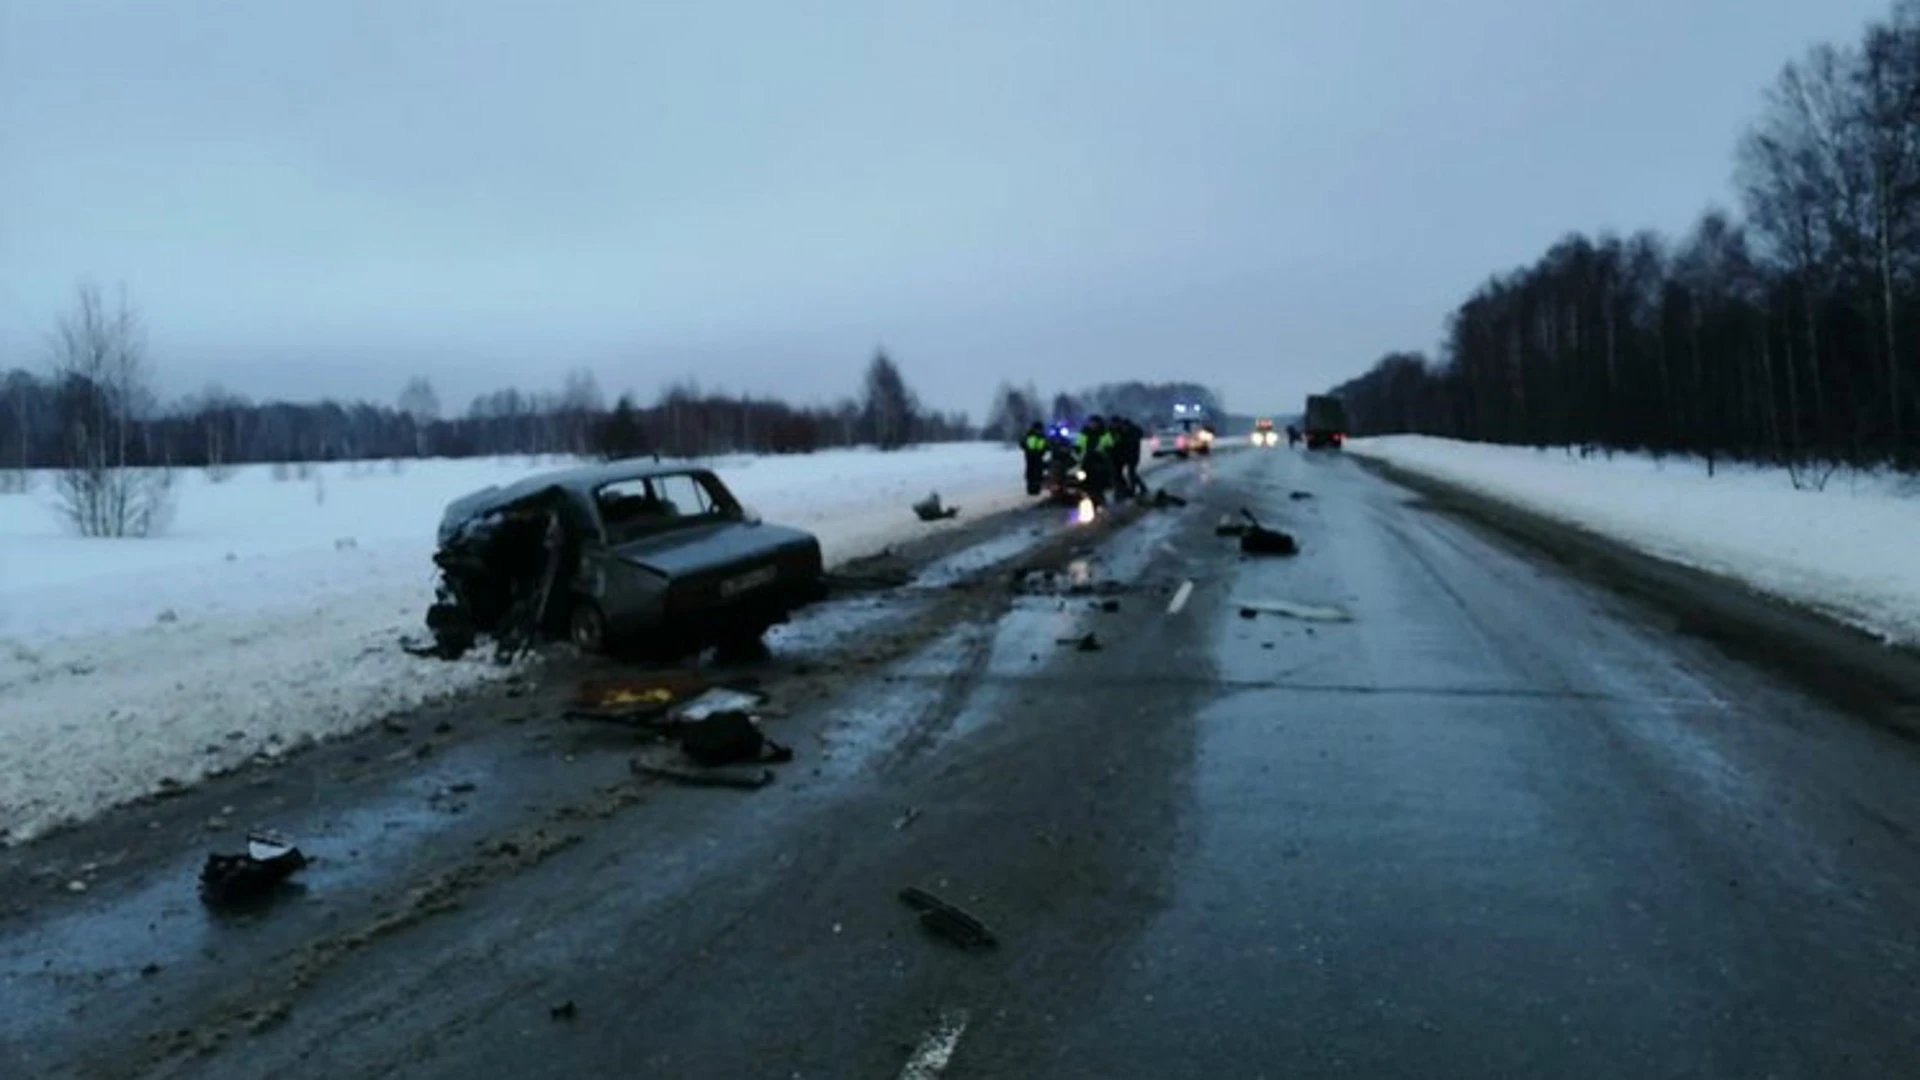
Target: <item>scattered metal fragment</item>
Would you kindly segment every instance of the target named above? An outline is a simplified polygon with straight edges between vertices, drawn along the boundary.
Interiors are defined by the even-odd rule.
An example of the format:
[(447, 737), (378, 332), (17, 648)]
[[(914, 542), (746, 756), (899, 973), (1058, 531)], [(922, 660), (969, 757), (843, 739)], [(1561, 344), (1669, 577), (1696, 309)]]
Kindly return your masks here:
[(968, 912), (924, 890), (914, 887), (908, 887), (901, 890), (898, 898), (919, 913), (919, 922), (923, 928), (964, 949), (971, 950), (991, 948), (997, 945), (997, 938), (981, 920)]
[(294, 873), (308, 864), (309, 860), (290, 840), (273, 833), (253, 832), (248, 835), (246, 853), (237, 855), (210, 854), (199, 877), (202, 900), (213, 906), (232, 906), (266, 899)]

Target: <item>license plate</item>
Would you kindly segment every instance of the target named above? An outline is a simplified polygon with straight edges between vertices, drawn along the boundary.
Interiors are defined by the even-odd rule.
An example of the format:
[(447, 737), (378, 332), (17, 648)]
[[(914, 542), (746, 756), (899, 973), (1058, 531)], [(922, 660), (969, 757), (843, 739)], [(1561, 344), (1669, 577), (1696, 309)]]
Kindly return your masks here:
[(722, 598), (731, 598), (745, 592), (773, 583), (777, 576), (777, 569), (773, 567), (765, 567), (724, 581), (719, 588)]

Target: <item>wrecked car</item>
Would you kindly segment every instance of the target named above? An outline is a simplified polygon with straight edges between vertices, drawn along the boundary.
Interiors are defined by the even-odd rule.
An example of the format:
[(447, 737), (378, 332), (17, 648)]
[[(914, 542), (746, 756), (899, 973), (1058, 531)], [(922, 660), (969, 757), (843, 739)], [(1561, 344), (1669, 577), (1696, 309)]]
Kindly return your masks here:
[(539, 640), (566, 639), (588, 652), (619, 653), (644, 649), (657, 655), (686, 656), (706, 648), (757, 650), (767, 629), (826, 594), (819, 540), (804, 531), (764, 523), (745, 509), (710, 469), (646, 461), (622, 461), (543, 474), (462, 497), (448, 505), (438, 531), (439, 592), (426, 620), (442, 655), (459, 655), (483, 635), (493, 639), (507, 658)]

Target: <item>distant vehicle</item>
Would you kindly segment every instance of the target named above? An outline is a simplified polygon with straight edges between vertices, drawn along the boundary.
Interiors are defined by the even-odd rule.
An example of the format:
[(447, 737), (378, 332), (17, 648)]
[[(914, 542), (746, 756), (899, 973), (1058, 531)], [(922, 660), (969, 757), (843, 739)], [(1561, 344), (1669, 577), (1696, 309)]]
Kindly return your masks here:
[(1156, 429), (1150, 441), (1150, 454), (1156, 458), (1170, 456), (1185, 458), (1192, 454), (1210, 455), (1216, 435), (1204, 408), (1200, 405), (1176, 404), (1171, 422)]
[(508, 652), (540, 639), (565, 637), (586, 652), (615, 652), (645, 645), (664, 655), (688, 655), (708, 647), (755, 649), (768, 628), (825, 595), (823, 563), (819, 540), (805, 531), (762, 523), (745, 510), (716, 475), (705, 469), (629, 460), (544, 474), (467, 495), (447, 506), (438, 534), (439, 593), (427, 619), (443, 651), (461, 652), (480, 634), (490, 635)]
[(1271, 448), (1278, 446), (1279, 436), (1275, 428), (1274, 421), (1268, 418), (1261, 418), (1256, 420), (1251, 438), (1251, 444), (1255, 447)]
[(1304, 421), (1305, 442), (1308, 450), (1332, 448), (1337, 449), (1342, 448), (1348, 432), (1348, 423), (1342, 399), (1329, 395), (1314, 395), (1307, 399)]

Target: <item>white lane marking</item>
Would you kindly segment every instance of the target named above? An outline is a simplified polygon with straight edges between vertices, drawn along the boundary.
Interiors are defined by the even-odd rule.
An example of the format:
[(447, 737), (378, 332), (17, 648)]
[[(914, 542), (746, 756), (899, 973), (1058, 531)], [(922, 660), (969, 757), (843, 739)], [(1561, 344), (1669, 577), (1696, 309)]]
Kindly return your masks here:
[(938, 1022), (922, 1039), (900, 1074), (900, 1080), (937, 1080), (948, 1066), (969, 1021), (969, 1012), (963, 1008), (944, 1011)]
[(1170, 601), (1167, 610), (1168, 615), (1178, 615), (1184, 608), (1189, 600), (1194, 589), (1194, 582), (1190, 579), (1183, 582)]

